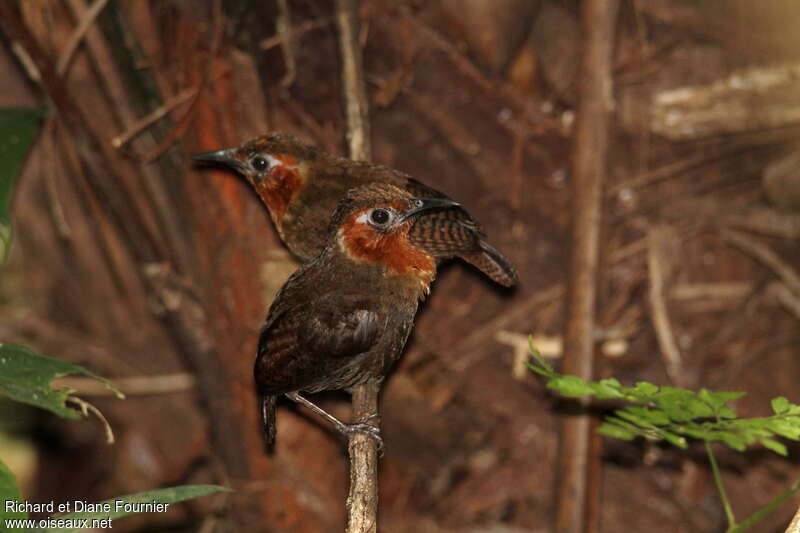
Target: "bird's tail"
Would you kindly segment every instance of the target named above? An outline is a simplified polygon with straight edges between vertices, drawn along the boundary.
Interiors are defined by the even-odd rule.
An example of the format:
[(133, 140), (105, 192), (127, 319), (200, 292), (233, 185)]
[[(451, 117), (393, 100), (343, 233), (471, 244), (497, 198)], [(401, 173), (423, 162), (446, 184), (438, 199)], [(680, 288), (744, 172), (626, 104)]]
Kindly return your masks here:
[(503, 286), (510, 287), (516, 284), (518, 280), (517, 274), (514, 268), (503, 254), (487, 243), (481, 240), (479, 244), (481, 250), (462, 256), (464, 259), (487, 275), (493, 280)]
[(270, 454), (274, 452), (276, 436), (276, 418), (277, 396), (273, 395), (261, 394), (261, 415), (265, 441), (267, 450)]

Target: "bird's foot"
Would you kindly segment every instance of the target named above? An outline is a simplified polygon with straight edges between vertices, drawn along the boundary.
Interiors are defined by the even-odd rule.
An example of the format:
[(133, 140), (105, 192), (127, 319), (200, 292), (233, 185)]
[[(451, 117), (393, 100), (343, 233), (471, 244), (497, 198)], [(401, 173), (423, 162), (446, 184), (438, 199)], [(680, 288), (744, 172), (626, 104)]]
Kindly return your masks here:
[(368, 423), (372, 421), (375, 421), (379, 426), (381, 419), (380, 414), (376, 412), (359, 421), (361, 423)]
[(382, 455), (384, 446), (379, 427), (371, 425), (370, 421), (379, 421), (380, 417), (378, 413), (373, 414), (356, 423), (344, 423), (300, 395), (295, 392), (290, 393), (286, 393), (287, 398), (304, 405), (331, 423), (335, 429), (349, 438), (358, 433), (366, 434), (375, 439), (379, 447), (379, 451)]
[(376, 413), (361, 422), (347, 424), (343, 423), (337, 429), (350, 438), (357, 434), (364, 434), (370, 436), (377, 442), (379, 452), (382, 454), (384, 447), (383, 441), (381, 435), (380, 428), (379, 428), (368, 423), (369, 421), (380, 417)]

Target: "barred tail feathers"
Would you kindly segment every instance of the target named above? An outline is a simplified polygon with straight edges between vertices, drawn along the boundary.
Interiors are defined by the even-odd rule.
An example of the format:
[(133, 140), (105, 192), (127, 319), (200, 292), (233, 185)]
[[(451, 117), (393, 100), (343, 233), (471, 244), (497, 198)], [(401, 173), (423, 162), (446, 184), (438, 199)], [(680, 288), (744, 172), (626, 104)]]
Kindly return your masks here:
[(276, 432), (276, 420), (277, 396), (273, 395), (261, 394), (261, 411), (262, 425), (267, 451), (272, 454), (275, 448)]
[(489, 244), (481, 240), (479, 244), (481, 250), (461, 257), (465, 260), (480, 270), (494, 281), (503, 286), (508, 287), (514, 286), (518, 281), (518, 277), (517, 272), (505, 256)]

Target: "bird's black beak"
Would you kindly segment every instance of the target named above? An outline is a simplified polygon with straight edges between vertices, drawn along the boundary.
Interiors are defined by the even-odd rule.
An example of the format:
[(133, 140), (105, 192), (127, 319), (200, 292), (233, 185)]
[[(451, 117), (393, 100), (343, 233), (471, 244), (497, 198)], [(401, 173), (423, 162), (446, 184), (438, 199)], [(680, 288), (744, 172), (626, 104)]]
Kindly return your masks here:
[(409, 200), (411, 208), (400, 215), (400, 222), (403, 222), (410, 218), (431, 210), (451, 208), (461, 206), (456, 202), (446, 198), (413, 198)]
[(192, 160), (208, 163), (213, 163), (220, 164), (242, 171), (246, 170), (245, 165), (238, 161), (235, 157), (235, 148), (230, 148), (198, 154), (192, 156)]

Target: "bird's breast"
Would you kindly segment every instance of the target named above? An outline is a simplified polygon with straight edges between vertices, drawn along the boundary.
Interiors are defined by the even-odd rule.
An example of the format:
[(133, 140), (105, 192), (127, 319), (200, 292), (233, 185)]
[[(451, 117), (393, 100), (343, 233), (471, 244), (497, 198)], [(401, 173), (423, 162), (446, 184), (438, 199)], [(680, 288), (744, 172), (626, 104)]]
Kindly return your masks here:
[(283, 225), (286, 220), (289, 206), (293, 199), (299, 195), (306, 182), (306, 170), (304, 164), (290, 156), (274, 156), (280, 162), (270, 171), (269, 175), (256, 186), (256, 190), (269, 211), (272, 219), (283, 239)]
[(380, 266), (385, 270), (386, 275), (399, 278), (404, 286), (416, 295), (417, 299), (422, 299), (428, 294), (430, 285), (436, 274), (436, 262), (432, 256), (420, 249), (411, 245), (406, 234), (401, 232), (386, 235), (376, 239), (371, 231), (363, 228), (359, 225), (347, 225), (339, 230), (338, 239), (339, 246), (348, 258), (356, 262)]

